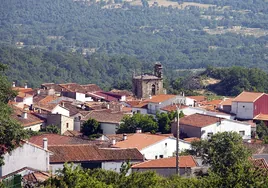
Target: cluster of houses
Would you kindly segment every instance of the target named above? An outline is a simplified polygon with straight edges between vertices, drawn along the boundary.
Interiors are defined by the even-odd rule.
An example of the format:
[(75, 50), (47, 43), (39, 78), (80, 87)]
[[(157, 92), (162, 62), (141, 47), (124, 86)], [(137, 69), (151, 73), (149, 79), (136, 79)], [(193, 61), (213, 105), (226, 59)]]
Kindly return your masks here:
[[(121, 164), (128, 161), (132, 164), (129, 173), (150, 170), (154, 170), (162, 176), (168, 176), (176, 173), (176, 160), (175, 156), (176, 148), (177, 125), (184, 137), (179, 139), (179, 151), (191, 148), (191, 141), (198, 139), (208, 139), (217, 132), (232, 131), (240, 134), (245, 142), (250, 143), (256, 132), (256, 121), (268, 122), (268, 94), (263, 93), (243, 92), (235, 98), (227, 98), (209, 101), (203, 96), (188, 96), (157, 93), (157, 84), (147, 98), (138, 99), (130, 92), (122, 90), (113, 90), (106, 92), (94, 84), (82, 85), (75, 83), (60, 84), (50, 83), (43, 84), (37, 89), (28, 88), (26, 83), (24, 87), (18, 87), (13, 83), (13, 89), (19, 93), (9, 104), (13, 109), (13, 116), (26, 130), (39, 131), (50, 125), (56, 125), (59, 129), (61, 134), (39, 134), (21, 142), (22, 147), (17, 147), (10, 153), (4, 153), (4, 165), (0, 167), (0, 176), (3, 181), (12, 181), (18, 177), (22, 178), (24, 183), (31, 185), (43, 181), (52, 175), (56, 174), (58, 170), (63, 168), (64, 163), (71, 163), (87, 168), (100, 168), (120, 172)], [(124, 116), (131, 116), (136, 113), (155, 115), (159, 112), (166, 113), (177, 110), (182, 111), (185, 116), (173, 122), (170, 134), (158, 134), (144, 133), (139, 129), (134, 133), (128, 134), (116, 134)], [(179, 166), (181, 175), (192, 176), (199, 170), (205, 168), (200, 160), (193, 156), (181, 156)], [(95, 140), (90, 140), (82, 136), (81, 129), (82, 124), (91, 117), (99, 122), (103, 133), (101, 137)]]

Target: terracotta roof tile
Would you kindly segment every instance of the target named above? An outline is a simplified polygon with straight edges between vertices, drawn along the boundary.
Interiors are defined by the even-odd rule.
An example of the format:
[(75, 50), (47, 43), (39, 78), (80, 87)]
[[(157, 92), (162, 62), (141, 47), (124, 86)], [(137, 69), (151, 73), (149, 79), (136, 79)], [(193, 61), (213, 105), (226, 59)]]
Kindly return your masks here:
[(169, 95), (165, 94), (161, 94), (159, 95), (155, 95), (151, 97), (153, 98), (146, 100), (147, 102), (156, 103), (164, 102), (165, 101), (176, 97), (176, 95)]
[(45, 120), (37, 116), (33, 113), (29, 111), (27, 111), (27, 118), (23, 118), (22, 115), (22, 114), (24, 111), (23, 109), (13, 106), (11, 106), (13, 110), (12, 117), (13, 118), (19, 122), (20, 122), (22, 126), (27, 127), (38, 124), (45, 122), (43, 121)]
[(110, 92), (122, 95), (128, 96), (132, 96), (133, 95), (132, 92), (126, 90), (122, 90), (114, 89), (110, 91)]
[(189, 107), (185, 105), (176, 104), (178, 105), (170, 105), (162, 108), (160, 109), (168, 112), (174, 111), (177, 111), (177, 107), (180, 107), (178, 108), (183, 109)]
[(127, 135), (127, 140), (125, 140), (118, 142), (114, 145), (115, 147), (124, 148), (136, 148), (139, 150), (141, 150), (149, 146), (167, 138), (169, 138), (166, 136), (153, 134), (147, 133), (135, 133), (135, 134), (128, 136)]
[(187, 98), (189, 98), (193, 99), (198, 102), (206, 101), (206, 97), (204, 96), (187, 96)]
[(227, 105), (231, 106), (232, 104), (232, 100), (233, 102), (234, 98), (227, 98), (221, 101), (223, 102), (219, 103), (224, 106), (228, 106)]
[(187, 125), (197, 127), (203, 127), (219, 122), (219, 121), (224, 118), (221, 118), (213, 116), (206, 115), (202, 114), (192, 114), (194, 115), (190, 115), (186, 117), (181, 118), (180, 120), (180, 124), (183, 125)]
[(29, 142), (39, 146), (42, 147), (43, 145), (43, 138), (47, 138), (48, 140), (48, 146), (58, 145), (62, 145), (67, 144), (65, 145), (70, 145), (75, 144), (73, 145), (80, 144), (87, 144), (91, 143), (91, 141), (82, 139), (81, 138), (66, 136), (55, 134), (40, 134), (42, 135), (33, 136), (28, 140)]
[(105, 123), (120, 123), (122, 120), (124, 116), (126, 116), (127, 115), (121, 112), (112, 112), (109, 110), (92, 110), (94, 111), (90, 111), (90, 113), (83, 118), (81, 119), (84, 120), (88, 120), (90, 118), (97, 120), (98, 122)]
[(154, 80), (158, 80), (163, 78), (160, 78), (154, 75), (148, 74), (142, 74), (144, 75), (139, 75), (134, 77), (134, 79), (138, 79), (149, 80), (153, 79)]
[(81, 85), (86, 91), (87, 92), (92, 92), (90, 93), (94, 92), (101, 91), (103, 90), (98, 86), (95, 84), (88, 84), (86, 85)]
[(59, 84), (59, 86), (63, 88), (63, 91), (76, 92), (83, 93), (87, 93), (86, 89), (80, 85), (76, 83), (67, 83), (65, 84)]
[(59, 96), (49, 95), (47, 96), (46, 96), (39, 101), (39, 103), (46, 103), (44, 104), (49, 103), (52, 101), (56, 100), (58, 97)]
[(129, 104), (131, 107), (135, 106), (141, 103), (143, 101), (138, 100), (134, 100), (132, 101), (126, 101), (125, 103)]
[(125, 149), (105, 148), (105, 149), (90, 145), (65, 145), (63, 146), (49, 146), (48, 149), (53, 152), (53, 154), (50, 158), (50, 162), (53, 163), (76, 162), (87, 161), (105, 161), (126, 160), (143, 160), (143, 155), (136, 149)]
[(266, 93), (249, 92), (242, 91), (244, 92), (240, 93), (236, 98), (235, 97), (233, 101), (236, 102), (253, 102)]
[(26, 180), (27, 180), (27, 182), (37, 183), (38, 182), (43, 182), (50, 178), (52, 176), (49, 173), (38, 171), (34, 172), (33, 172), (29, 174), (23, 176), (23, 179)]
[(34, 108), (36, 108), (44, 110), (50, 112), (59, 104), (54, 103), (56, 104), (52, 103), (48, 104), (49, 103), (36, 103), (38, 104), (34, 104), (33, 107)]
[(61, 88), (58, 84), (52, 83), (43, 83), (42, 85), (41, 83), (41, 88), (46, 90), (53, 89), (58, 92), (61, 92), (62, 90), (62, 86)]
[(138, 104), (133, 106), (135, 108), (147, 108), (148, 104), (148, 102), (146, 101), (142, 101)]
[[(164, 158), (153, 160), (146, 161), (138, 164), (133, 165), (132, 168), (135, 169), (144, 169), (161, 168), (176, 168), (176, 157), (173, 157), (169, 158)], [(197, 165), (197, 164), (193, 158), (192, 156), (180, 156), (179, 159), (179, 167), (181, 168), (192, 167), (196, 167)]]
[(257, 159), (252, 159), (252, 160), (254, 167), (262, 169), (268, 170), (268, 165), (265, 160), (264, 158), (259, 158)]
[(260, 114), (256, 115), (253, 119), (255, 120), (259, 120), (268, 121), (268, 114)]
[(190, 137), (192, 138), (184, 138), (184, 141), (188, 142), (192, 143), (190, 142), (196, 141), (200, 141), (200, 138), (194, 137)]

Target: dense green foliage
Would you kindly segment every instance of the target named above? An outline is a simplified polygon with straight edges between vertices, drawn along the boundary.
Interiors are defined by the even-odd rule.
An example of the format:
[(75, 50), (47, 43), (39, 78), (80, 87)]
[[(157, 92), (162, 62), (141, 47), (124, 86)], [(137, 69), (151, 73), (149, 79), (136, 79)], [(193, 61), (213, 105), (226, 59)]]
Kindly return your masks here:
[[(162, 113), (157, 112), (156, 115), (156, 117), (158, 125), (158, 132), (161, 132), (163, 134), (170, 133), (171, 131), (171, 124), (177, 116), (177, 112), (172, 111), (167, 113), (162, 112)], [(184, 115), (182, 111), (181, 110), (179, 114), (179, 118), (185, 117), (184, 116)]]
[(220, 95), (233, 96), (235, 96), (239, 94), (243, 91), (265, 92), (268, 92), (268, 84), (267, 80), (268, 78), (268, 74), (262, 70), (255, 68), (232, 67), (228, 68), (216, 68), (210, 67), (202, 74), (204, 75), (221, 80), (219, 83), (209, 86), (208, 90), (209, 89), (214, 92)]
[(88, 120), (84, 122), (81, 128), (81, 133), (82, 131), (83, 135), (87, 136), (91, 136), (95, 135), (100, 134), (102, 130), (101, 129), (100, 123), (94, 119), (90, 118)]
[(26, 138), (27, 137), (27, 133), (26, 132), (20, 124), (11, 118), (11, 114), (12, 112), (11, 108), (7, 104), (9, 100), (15, 96), (16, 96), (14, 92), (11, 89), (10, 85), (11, 85), (3, 75), (3, 71), (5, 70), (5, 65), (4, 67), (1, 63), (0, 66), (0, 145), (2, 149), (1, 148), (0, 157), (0, 166), (4, 163), (3, 158), (3, 154), (6, 152), (10, 152), (21, 144), (21, 140)]
[[(65, 164), (64, 169), (60, 172), (58, 177), (53, 178), (46, 182), (46, 187), (72, 187), (76, 188), (81, 187), (98, 187), (103, 188), (105, 187), (118, 188), (183, 188), (194, 187), (199, 188), (230, 187), (266, 187), (268, 182), (267, 173), (262, 169), (252, 167), (249, 160), (249, 153), (246, 148), (244, 148), (241, 137), (236, 133), (229, 133), (225, 132), (223, 133), (219, 133), (213, 136), (210, 141), (205, 141), (194, 144), (196, 150), (198, 145), (200, 154), (207, 163), (211, 165), (211, 171), (209, 171), (207, 176), (203, 176), (193, 178), (189, 178), (174, 176), (166, 178), (162, 177), (151, 171), (141, 172), (135, 172), (125, 177), (128, 168), (123, 168), (120, 173), (98, 169), (91, 170), (87, 169), (82, 170), (79, 166), (75, 167), (74, 166)], [(202, 151), (200, 147), (202, 144)], [(124, 165), (120, 168), (127, 166)]]
[(158, 128), (158, 125), (156, 121), (152, 115), (137, 113), (132, 116), (125, 116), (122, 121), (117, 132), (120, 133), (135, 133), (135, 132), (139, 127), (142, 131), (143, 132), (149, 132), (153, 133), (157, 132)]
[(58, 126), (56, 125), (48, 125), (43, 129), (39, 131), (42, 132), (57, 134), (60, 134), (60, 130)]
[(268, 128), (262, 120), (261, 122), (257, 124), (256, 132), (259, 139), (263, 139), (267, 137), (268, 137)]
[(113, 86), (123, 87), (129, 89), (131, 81), (132, 71), (140, 69), (141, 65), (135, 58), (117, 55), (111, 57), (104, 54), (94, 54), (89, 57), (84, 57), (76, 53), (60, 52), (46, 52), (38, 50), (17, 49), (10, 47), (0, 47), (0, 61), (8, 65), (9, 68), (6, 73), (9, 77), (10, 80), (17, 81), (17, 85), (22, 85), (27, 81), (29, 86), (34, 87), (40, 87), (40, 84), (47, 82), (63, 83), (70, 82), (76, 82), (82, 84), (94, 83), (97, 84), (104, 89), (109, 89)]
[[(92, 52), (135, 56), (144, 63), (159, 61), (163, 63), (168, 70), (182, 68), (200, 68), (208, 65), (219, 66), (227, 66), (236, 65), (253, 67), (257, 66), (267, 70), (267, 36), (254, 36), (242, 34), (227, 33), (219, 35), (210, 35), (203, 28), (213, 29), (220, 26), (227, 28), (234, 26), (267, 29), (267, 2), (263, 0), (249, 1), (240, 0), (232, 1), (227, 0), (223, 1), (223, 5), (230, 5), (230, 8), (223, 9), (219, 7), (205, 9), (196, 7), (182, 9), (167, 7), (147, 7), (148, 3), (143, 1), (144, 6), (132, 6), (128, 3), (124, 3), (123, 8), (105, 8), (105, 0), (88, 7), (87, 2), (68, 0), (44, 0), (40, 1), (30, 0), (2, 0), (0, 8), (0, 42), (5, 45), (14, 45), (18, 42), (24, 42), (23, 48), (37, 48), (50, 50), (86, 52), (89, 56)], [(51, 75), (61, 74), (62, 80), (69, 81), (65, 75), (69, 73), (63, 70), (69, 66), (63, 61), (58, 71), (47, 65), (43, 67), (52, 71)], [(84, 63), (78, 56), (69, 60), (74, 64), (81, 63), (84, 68)], [(213, 3), (222, 6), (221, 1), (213, 0), (201, 1), (197, 2)], [(38, 73), (45, 79), (50, 77), (40, 71)], [(74, 80), (77, 75), (67, 75)], [(27, 61), (26, 66), (31, 65), (31, 61)], [(238, 9), (247, 9), (248, 11), (238, 11)], [(83, 69), (81, 72), (93, 70)], [(105, 62), (104, 66), (111, 66)], [(83, 74), (83, 79), (88, 78)], [(97, 80), (100, 75), (95, 75)]]

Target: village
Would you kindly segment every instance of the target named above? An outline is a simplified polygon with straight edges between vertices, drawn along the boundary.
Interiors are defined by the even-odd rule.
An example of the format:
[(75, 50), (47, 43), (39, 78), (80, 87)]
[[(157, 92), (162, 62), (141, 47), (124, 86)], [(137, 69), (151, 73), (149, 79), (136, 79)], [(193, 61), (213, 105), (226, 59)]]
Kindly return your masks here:
[[(241, 136), (245, 144), (251, 147), (263, 147), (262, 142), (256, 135), (256, 123), (263, 121), (266, 125), (268, 121), (268, 94), (244, 91), (234, 98), (225, 97), (217, 100), (209, 100), (204, 96), (185, 96), (183, 92), (179, 95), (167, 94), (163, 86), (163, 68), (160, 63), (156, 63), (152, 74), (145, 74), (137, 75), (133, 72), (132, 81), (132, 91), (120, 90), (103, 91), (100, 87), (94, 84), (81, 85), (76, 83), (44, 83), (38, 88), (29, 88), (26, 82), (24, 86), (17, 86), (14, 81), (11, 87), (18, 95), (8, 103), (13, 110), (12, 117), (28, 130), (39, 134), (33, 134), (28, 140), (22, 140), (21, 147), (17, 147), (11, 152), (4, 153), (4, 165), (0, 167), (0, 176), (2, 180), (8, 180), (18, 176), (23, 179), (24, 183), (32, 184), (43, 181), (56, 174), (58, 170), (63, 169), (64, 163), (72, 163), (88, 169), (100, 168), (114, 171), (119, 173), (123, 163), (129, 162), (131, 167), (128, 173), (141, 172), (152, 170), (162, 176), (167, 177), (176, 174), (176, 160), (177, 138), (179, 147), (177, 152), (182, 152), (191, 148), (192, 141), (210, 139), (212, 135), (221, 132), (236, 132)], [(157, 118), (158, 114), (167, 114), (173, 112), (184, 115), (180, 118), (176, 117), (172, 122), (169, 133), (147, 131), (138, 126), (132, 131), (120, 131), (120, 126), (126, 117), (132, 117), (139, 114)], [(203, 164), (199, 157), (190, 155), (179, 156), (179, 174), (188, 177), (195, 176), (196, 172), (209, 170), (209, 166)], [(89, 119), (94, 119), (99, 123), (101, 131), (94, 139), (85, 135), (82, 128)], [(262, 148), (252, 155), (253, 160), (267, 170), (268, 153)], [(43, 131), (52, 126), (58, 127), (59, 134)]]

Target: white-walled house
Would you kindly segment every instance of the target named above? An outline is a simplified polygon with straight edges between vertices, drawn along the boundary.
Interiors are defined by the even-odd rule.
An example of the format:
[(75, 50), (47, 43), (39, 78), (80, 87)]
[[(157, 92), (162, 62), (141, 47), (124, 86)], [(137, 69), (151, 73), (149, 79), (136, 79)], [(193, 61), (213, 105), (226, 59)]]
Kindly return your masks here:
[(82, 118), (82, 122), (86, 121), (90, 118), (94, 119), (100, 123), (101, 128), (103, 132), (103, 134), (116, 134), (117, 131), (121, 122), (122, 122), (123, 117), (128, 115), (122, 112), (112, 112), (109, 110), (93, 110), (92, 112), (91, 110), (89, 114)]
[[(251, 138), (251, 125), (248, 123), (233, 120), (220, 118), (218, 117), (208, 115), (200, 114), (194, 114), (181, 118), (180, 121), (180, 132), (184, 133), (189, 137), (195, 137), (203, 139), (208, 139), (214, 134), (227, 131), (228, 132), (236, 132), (240, 134), (244, 140), (250, 140)], [(174, 122), (172, 126), (172, 132), (175, 133), (176, 131), (175, 127), (176, 129), (177, 122)]]
[(254, 119), (257, 115), (262, 114), (268, 114), (268, 95), (264, 93), (246, 92), (244, 91), (235, 98), (233, 99), (231, 108), (231, 112), (235, 114), (236, 114), (237, 119), (247, 119), (245, 120)]
[(13, 119), (17, 120), (24, 128), (25, 129), (35, 131), (39, 131), (45, 123), (44, 119), (38, 116), (34, 113), (29, 111), (30, 110), (25, 109), (17, 108), (19, 107), (12, 106), (13, 111), (12, 114)]
[(2, 166), (0, 166), (0, 177), (1, 177), (26, 167), (28, 167), (42, 171), (49, 171), (49, 156), (51, 152), (47, 150), (46, 145), (44, 145), (44, 148), (38, 146), (30, 143), (29, 142), (21, 141), (22, 146), (20, 148), (19, 146), (12, 151), (10, 152), (12, 153), (5, 152), (3, 156), (5, 164)]
[(47, 120), (46, 125), (56, 125), (60, 130), (60, 134), (62, 134), (66, 131), (69, 130), (73, 131), (74, 129), (74, 119), (70, 117), (62, 115), (63, 114), (48, 114), (47, 116)]
[[(154, 134), (146, 133), (137, 133), (129, 135), (122, 141), (118, 142), (114, 144), (114, 147), (123, 148), (136, 148), (143, 154), (146, 159), (150, 159), (165, 158), (174, 156), (175, 150), (176, 152), (176, 140), (177, 139), (172, 136)], [(186, 149), (190, 149), (191, 145), (187, 142), (182, 140), (179, 140), (179, 147), (180, 151), (182, 151)]]
[(39, 104), (34, 104), (33, 107), (34, 111), (41, 114), (44, 113), (49, 114), (47, 113), (54, 114), (61, 114), (68, 117), (70, 116), (70, 113), (68, 109), (60, 105), (61, 104), (50, 103), (44, 104), (46, 103), (37, 103)]
[(185, 97), (177, 95), (173, 95), (161, 94), (159, 95), (155, 95), (150, 98), (151, 99), (146, 100), (148, 103), (148, 108), (147, 106), (148, 112), (148, 114), (156, 114), (156, 112), (160, 111), (160, 109), (166, 106), (179, 103), (181, 104), (185, 104)]
[(143, 156), (138, 150), (134, 148), (130, 149), (104, 148), (98, 148), (95, 146), (82, 144), (84, 145), (61, 145), (49, 146), (49, 148), (53, 153), (50, 160), (50, 165), (53, 174), (58, 170), (63, 168), (64, 163), (72, 163), (76, 166), (79, 165), (83, 168), (90, 168), (88, 169), (101, 168), (107, 170), (111, 170), (116, 172), (120, 172), (120, 170), (122, 163), (129, 161), (132, 165), (139, 162), (143, 162)]

